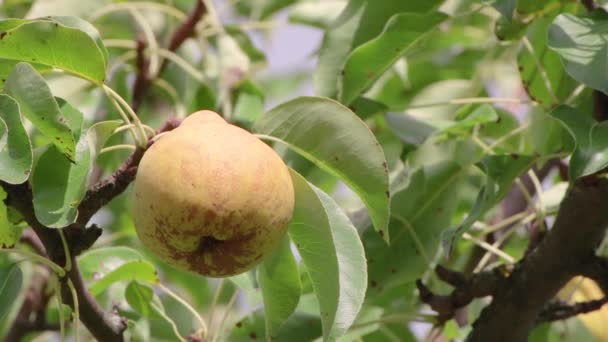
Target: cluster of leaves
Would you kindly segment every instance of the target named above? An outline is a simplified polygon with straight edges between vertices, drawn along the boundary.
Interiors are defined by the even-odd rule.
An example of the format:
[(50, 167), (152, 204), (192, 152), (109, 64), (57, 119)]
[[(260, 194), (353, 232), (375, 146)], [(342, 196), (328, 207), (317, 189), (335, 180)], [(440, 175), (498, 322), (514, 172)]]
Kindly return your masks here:
[[(146, 251), (136, 239), (129, 212), (129, 194), (117, 198), (95, 218), (105, 228), (103, 239), (77, 259), (90, 292), (107, 311), (115, 304), (121, 315), (129, 319), (128, 335), (137, 340), (178, 340), (201, 328), (191, 311), (208, 312), (211, 336), (233, 341), (261, 338), (284, 340), (416, 340), (406, 323), (420, 319), (434, 324), (434, 318), (421, 315), (414, 280), (425, 277), (436, 287), (431, 270), (440, 259), (458, 268), (469, 260), (473, 244), (497, 227), (486, 223), (500, 215), (500, 203), (521, 175), (554, 159), (570, 156), (569, 179), (552, 179), (548, 190), (538, 189), (533, 212), (513, 213), (511, 224), (522, 224), (554, 214), (568, 182), (608, 167), (608, 142), (603, 134), (605, 124), (596, 124), (590, 114), (590, 89), (608, 90), (605, 77), (607, 40), (601, 28), (608, 20), (603, 12), (590, 15), (580, 3), (555, 0), (446, 1), (360, 0), (309, 1), (275, 0), (237, 2), (234, 14), (245, 21), (222, 25), (211, 1), (192, 41), (175, 52), (160, 47), (191, 9), (190, 1), (156, 2), (114, 2), (107, 0), (4, 1), (4, 17), (0, 25), (0, 181), (10, 184), (31, 183), (36, 219), (46, 227), (62, 229), (78, 219), (78, 207), (91, 183), (116, 169), (138, 138), (139, 121), (154, 127), (170, 117), (205, 108), (217, 110), (229, 119), (272, 143), (291, 169), (297, 203), (288, 236), (274, 253), (253, 271), (220, 282), (171, 269)], [(266, 55), (252, 42), (247, 23), (272, 23), (281, 11), (287, 11), (289, 23), (309, 26), (324, 32), (312, 81), (317, 96), (292, 99), (266, 111), (266, 104), (305, 79), (297, 71), (271, 80), (258, 71), (266, 65)], [(0, 260), (0, 305), (0, 337), (9, 330), (34, 269), (3, 254)], [(0, 246), (13, 247), (25, 226), (16, 211), (0, 200)], [(501, 263), (511, 263), (523, 256), (528, 238), (514, 228), (505, 234)], [(125, 104), (133, 98), (131, 82), (145, 71), (153, 88), (134, 118)], [(555, 340), (560, 326), (541, 326), (531, 337), (536, 341)], [(471, 327), (446, 324), (442, 332), (448, 337), (462, 337)], [(518, 87), (521, 79), (526, 93), (506, 99), (491, 96)], [(64, 310), (48, 306), (49, 320), (58, 320)], [(143, 38), (147, 63), (138, 66), (139, 49)], [(164, 284), (189, 298), (189, 306)], [(238, 310), (232, 306), (238, 297), (244, 304)], [(479, 307), (468, 313), (474, 321)], [(220, 310), (228, 312), (217, 322)], [(587, 333), (582, 325), (574, 332)]]

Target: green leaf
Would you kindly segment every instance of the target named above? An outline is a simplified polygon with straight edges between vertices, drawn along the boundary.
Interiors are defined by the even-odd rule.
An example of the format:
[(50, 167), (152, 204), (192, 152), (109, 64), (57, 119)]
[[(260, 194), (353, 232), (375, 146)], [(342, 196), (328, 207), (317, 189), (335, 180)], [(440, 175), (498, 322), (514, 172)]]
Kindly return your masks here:
[(592, 88), (608, 93), (608, 80), (605, 76), (608, 72), (608, 34), (604, 28), (608, 23), (608, 14), (599, 11), (596, 15), (589, 17), (580, 17), (570, 14), (559, 14), (549, 28), (548, 35), (548, 46), (561, 56), (566, 70), (574, 79)]
[(509, 20), (513, 17), (514, 12), (517, 5), (518, 0), (498, 0), (494, 1), (490, 0), (486, 0), (487, 3), (491, 3), (494, 8), (503, 16)]
[(93, 296), (97, 296), (107, 289), (111, 285), (119, 281), (134, 280), (145, 283), (156, 284), (159, 282), (158, 276), (155, 267), (150, 263), (144, 260), (133, 260), (124, 263), (108, 273), (104, 276), (89, 286), (89, 290)]
[(433, 135), (438, 138), (443, 138), (450, 134), (463, 135), (467, 135), (469, 130), (479, 125), (493, 122), (498, 119), (498, 115), (492, 106), (485, 104), (476, 108), (459, 121), (439, 119), (430, 119), (422, 120), (407, 114), (387, 113), (386, 119), (389, 126), (401, 140), (407, 143), (418, 145), (424, 142), (429, 136)]
[(431, 124), (405, 113), (388, 113), (385, 117), (389, 127), (403, 142), (416, 145), (422, 144), (437, 128)]
[(373, 307), (365, 307), (362, 309), (355, 322), (355, 324), (363, 324), (360, 328), (349, 330), (345, 335), (338, 339), (339, 342), (343, 342), (360, 340), (362, 337), (380, 329), (382, 327), (382, 323), (369, 324), (369, 322), (378, 321), (381, 319), (384, 309), (380, 307), (371, 306)]
[(583, 114), (571, 107), (563, 105), (553, 110), (550, 115), (559, 120), (573, 138), (575, 142), (575, 148), (571, 156), (569, 166), (569, 177), (571, 181), (581, 177), (589, 175), (601, 170), (608, 165), (608, 122), (596, 122), (589, 116)]
[(39, 158), (34, 169), (32, 180), (33, 203), (36, 216), (40, 223), (48, 227), (61, 228), (75, 222), (78, 214), (77, 208), (87, 189), (88, 178), (91, 167), (91, 152), (87, 135), (82, 129), (82, 114), (66, 102), (61, 100), (61, 110), (68, 121), (77, 141), (75, 159), (70, 163), (54, 145), (49, 146)]
[(0, 21), (0, 58), (10, 60), (24, 61), (59, 68), (100, 85), (105, 79), (107, 58), (107, 52), (101, 41), (100, 35), (92, 25), (81, 19), (74, 17), (47, 17), (43, 19), (24, 20), (20, 19), (7, 19)]
[(461, 195), (461, 187), (465, 179), (468, 169), (451, 160), (445, 160), (415, 168), (410, 172), (405, 184), (396, 191), (392, 198), (391, 203), (392, 220), (390, 226), (392, 239), (391, 245), (387, 248), (380, 239), (373, 234), (365, 233), (363, 239), (368, 260), (370, 287), (370, 294), (382, 293), (395, 285), (413, 281), (421, 276), (427, 269), (440, 244), (440, 233), (449, 227)]
[(4, 201), (6, 198), (6, 194), (1, 187), (0, 190), (0, 248), (9, 248), (14, 246), (19, 239), (21, 234), (21, 228), (15, 225), (9, 220), (8, 215), (7, 207)]
[(4, 320), (6, 316), (10, 311), (12, 306), (15, 302), (15, 299), (19, 297), (19, 294), (23, 285), (23, 275), (21, 270), (17, 264), (5, 265), (0, 266), (0, 321)]
[(324, 339), (329, 340), (342, 336), (354, 321), (362, 305), (365, 296), (367, 280), (367, 274), (364, 251), (356, 229), (344, 213), (330, 197), (309, 183), (292, 169), (291, 173), (296, 197), (296, 202), (293, 219), (289, 227), (289, 235), (296, 246), (308, 271), (320, 308)]
[(412, 47), (423, 39), (427, 33), (447, 18), (445, 14), (435, 12), (424, 15), (411, 13), (402, 13), (393, 15), (386, 25), (382, 33), (375, 38), (354, 49), (346, 61), (340, 81), (341, 87), (340, 101), (345, 104), (349, 104), (364, 91), (368, 89), (390, 67)]
[(6, 138), (5, 145), (0, 150), (0, 180), (13, 184), (19, 184), (25, 182), (31, 173), (33, 158), (32, 148), (29, 137), (25, 129), (21, 120), (21, 115), (18, 104), (10, 97), (0, 93), (0, 119), (8, 130), (7, 134), (3, 136), (2, 141)]
[(266, 324), (266, 336), (276, 337), (282, 324), (284, 324), (296, 308), (300, 297), (301, 289), (300, 277), (297, 265), (290, 248), (290, 241), (286, 235), (279, 246), (271, 256), (267, 257), (257, 269), (258, 280), (262, 291), (264, 302), (264, 309)]
[(226, 25), (224, 27), (226, 31), (236, 42), (240, 47), (244, 53), (248, 56), (250, 61), (253, 63), (266, 64), (266, 58), (265, 54), (254, 45), (249, 35), (237, 26), (235, 25)]
[(152, 322), (156, 321), (161, 324), (169, 325), (174, 333), (174, 338), (182, 340), (176, 325), (174, 321), (167, 315), (161, 301), (150, 287), (140, 284), (136, 281), (132, 281), (127, 286), (125, 292), (125, 298), (128, 304), (136, 311), (144, 317), (149, 318)]
[(97, 122), (87, 129), (86, 133), (86, 137), (88, 142), (91, 155), (91, 163), (94, 163), (96, 157), (107, 141), (113, 133), (115, 129), (123, 124), (123, 120), (108, 120), (106, 121)]
[(264, 94), (260, 88), (255, 83), (250, 80), (246, 80), (237, 87), (234, 91), (234, 95), (236, 99), (235, 107), (233, 113), (234, 120), (250, 125), (264, 112)]
[(310, 1), (297, 3), (291, 9), (290, 7), (288, 18), (291, 23), (306, 25), (323, 29), (328, 28), (332, 21), (336, 19), (346, 6), (347, 1), (336, 1), (318, 0), (316, 1)]
[(351, 0), (339, 16), (332, 23), (325, 34), (319, 54), (319, 61), (314, 76), (314, 82), (316, 93), (321, 96), (332, 97), (338, 96), (338, 79), (347, 57), (355, 48), (378, 35), (392, 15), (403, 12), (426, 13), (437, 7), (444, 0), (414, 1), (392, 0), (385, 0), (381, 2), (369, 0)]
[[(570, 77), (564, 68), (559, 55), (548, 46), (547, 30), (553, 21), (554, 15), (552, 16), (545, 16), (535, 19), (531, 24), (527, 32), (526, 37), (532, 47), (534, 54), (523, 46), (518, 56), (518, 65), (521, 77), (527, 91), (531, 99), (537, 101), (546, 109), (551, 107), (559, 103), (563, 103), (578, 85), (576, 81)], [(546, 87), (549, 83), (552, 92)]]
[(84, 279), (88, 282), (105, 277), (105, 276), (124, 264), (133, 261), (143, 260), (143, 255), (134, 249), (126, 247), (108, 247), (106, 248), (99, 248), (87, 250), (79, 256), (78, 261), (79, 268)]
[[(308, 313), (296, 312), (290, 317), (280, 330), (278, 336), (272, 338), (273, 342), (312, 341), (321, 335), (321, 323), (317, 316)], [(236, 323), (226, 341), (235, 342), (250, 342), (255, 340), (262, 341), (269, 341), (270, 337), (265, 334), (264, 311), (258, 310), (251, 314), (247, 315)]]
[(53, 142), (59, 151), (71, 160), (75, 160), (75, 139), (66, 119), (62, 113), (46, 82), (38, 72), (30, 65), (26, 63), (18, 63), (9, 76), (5, 85), (5, 92), (11, 96), (16, 100), (23, 115), (44, 135)]
[(388, 174), (386, 161), (382, 149), (371, 131), (352, 111), (336, 102), (325, 98), (311, 97), (300, 97), (277, 106), (260, 117), (254, 126), (254, 131), (274, 137), (314, 163), (321, 168), (340, 178), (359, 195), (367, 207), (376, 230), (389, 242), (387, 227), (389, 212)]
[(236, 3), (236, 8), (239, 14), (246, 16), (252, 17), (256, 19), (265, 19), (284, 8), (296, 2), (296, 0), (251, 0), (247, 1), (240, 1)]
[[(12, 60), (4, 59), (0, 58), (0, 90), (2, 90), (6, 81), (6, 78), (20, 61), (16, 60)], [(52, 69), (51, 67), (39, 64), (34, 63), (30, 63), (37, 71), (41, 73), (51, 71)]]
[(531, 167), (536, 158), (531, 156), (509, 155), (491, 155), (485, 157), (477, 166), (485, 173), (486, 177), (485, 185), (481, 189), (473, 206), (466, 218), (460, 225), (449, 229), (443, 232), (442, 237), (446, 254), (450, 254), (455, 241), (489, 210), (501, 201), (511, 188), (516, 178)]

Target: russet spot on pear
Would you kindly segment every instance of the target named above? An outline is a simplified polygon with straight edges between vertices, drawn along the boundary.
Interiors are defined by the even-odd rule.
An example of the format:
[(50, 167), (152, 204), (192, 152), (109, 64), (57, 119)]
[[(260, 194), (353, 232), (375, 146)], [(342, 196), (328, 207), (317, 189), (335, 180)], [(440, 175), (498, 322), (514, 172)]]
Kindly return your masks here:
[(133, 218), (137, 233), (143, 244), (162, 259), (174, 267), (212, 277), (225, 277), (241, 273), (252, 268), (274, 250), (286, 232), (294, 207), (294, 190), (287, 167), (275, 151), (249, 132), (228, 123), (216, 113), (211, 111), (199, 111), (186, 118), (179, 127), (161, 137), (145, 153), (138, 168), (134, 188)]

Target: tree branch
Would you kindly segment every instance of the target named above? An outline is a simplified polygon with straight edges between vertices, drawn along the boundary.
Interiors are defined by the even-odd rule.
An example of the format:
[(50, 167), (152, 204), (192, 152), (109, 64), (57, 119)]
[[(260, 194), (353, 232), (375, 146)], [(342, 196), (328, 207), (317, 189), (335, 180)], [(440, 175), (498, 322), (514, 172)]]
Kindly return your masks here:
[[(108, 203), (114, 198), (124, 192), (128, 186), (135, 178), (137, 167), (143, 156), (144, 152), (142, 149), (137, 149), (126, 160), (111, 176), (97, 183), (86, 193), (84, 198), (78, 208), (78, 218), (77, 223), (84, 226), (97, 211)], [(157, 134), (170, 131), (178, 127), (182, 121), (172, 118), (167, 120), (163, 126), (157, 130)], [(148, 148), (153, 143), (152, 139), (148, 144)]]
[(419, 280), (415, 281), (420, 294), (421, 301), (427, 304), (439, 314), (438, 321), (441, 324), (452, 318), (456, 315), (457, 310), (469, 304), (473, 299), (488, 296), (492, 294), (504, 277), (499, 271), (493, 271), (483, 272), (468, 276), (462, 273), (452, 271), (439, 265), (435, 271), (439, 279), (455, 287), (453, 291), (448, 295), (438, 295), (434, 294)]
[[(144, 55), (144, 51), (146, 47), (145, 39), (138, 39), (136, 64), (138, 72), (134, 86), (132, 104), (132, 108), (137, 112), (142, 103), (153, 78), (161, 75), (168, 63), (168, 59), (163, 59), (159, 68), (157, 75), (150, 75), (147, 73), (148, 69), (148, 62)], [(189, 14), (186, 20), (175, 30), (170, 39), (167, 49), (173, 52), (177, 50), (186, 39), (194, 35), (196, 25), (207, 11), (207, 8), (202, 0), (197, 0), (195, 6)]]
[[(125, 190), (134, 179), (138, 165), (143, 155), (143, 150), (136, 150), (118, 170), (107, 179), (100, 182), (87, 192), (79, 207), (79, 221), (63, 229), (69, 246), (72, 258), (72, 268), (60, 282), (63, 302), (73, 308), (72, 296), (67, 283), (68, 277), (73, 282), (79, 301), (79, 311), (81, 320), (97, 340), (104, 341), (123, 341), (122, 333), (126, 328), (126, 321), (114, 313), (110, 314), (105, 313), (88, 291), (79, 272), (76, 257), (80, 252), (89, 248), (103, 231), (95, 225), (85, 228), (85, 224), (90, 220), (91, 216)], [(40, 252), (45, 252), (51, 260), (60, 265), (66, 265), (65, 253), (58, 230), (46, 227), (37, 220), (33, 206), (33, 196), (30, 185), (26, 183), (16, 185), (0, 182), (1, 186), (7, 194), (6, 204), (15, 208), (23, 217), (35, 233), (32, 237), (27, 231), (23, 238), (31, 240), (33, 248)], [(169, 119), (158, 131), (158, 133), (169, 131), (179, 126), (180, 121), (176, 119)], [(149, 144), (153, 143), (152, 139)]]
[(537, 323), (548, 322), (567, 319), (578, 315), (587, 313), (601, 309), (603, 305), (608, 302), (608, 297), (600, 299), (581, 302), (570, 305), (562, 303), (552, 303), (545, 308), (540, 314), (537, 320)]
[(593, 176), (577, 181), (572, 185), (561, 204), (554, 226), (540, 243), (538, 247), (517, 264), (511, 275), (503, 281), (493, 293), (492, 303), (483, 310), (478, 320), (474, 323), (472, 332), (468, 339), (470, 341), (526, 341), (528, 333), (534, 325), (547, 302), (573, 277), (580, 274), (602, 240), (608, 223), (608, 210), (606, 210), (606, 198), (608, 198), (608, 180)]

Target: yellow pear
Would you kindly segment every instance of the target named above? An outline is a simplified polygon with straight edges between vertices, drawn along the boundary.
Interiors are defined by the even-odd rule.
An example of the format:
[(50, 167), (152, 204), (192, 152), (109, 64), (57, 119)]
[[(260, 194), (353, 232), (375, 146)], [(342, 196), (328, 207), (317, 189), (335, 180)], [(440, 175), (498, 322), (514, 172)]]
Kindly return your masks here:
[(134, 188), (134, 200), (133, 217), (137, 233), (144, 245), (165, 261), (177, 268), (213, 277), (225, 277), (241, 273), (252, 268), (275, 248), (284, 235), (293, 213), (294, 203), (294, 190), (288, 169), (276, 152), (249, 132), (228, 123), (216, 113), (209, 111), (199, 111), (186, 118), (178, 128), (160, 137), (145, 153), (138, 168)]

